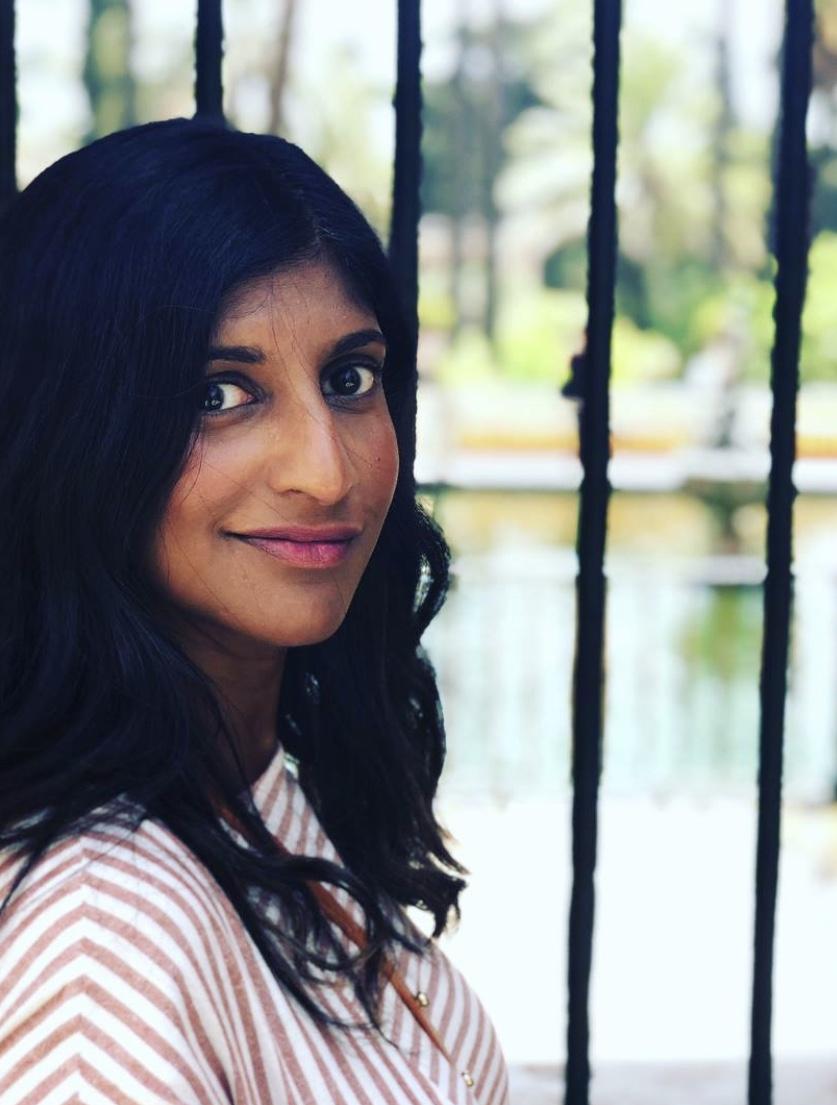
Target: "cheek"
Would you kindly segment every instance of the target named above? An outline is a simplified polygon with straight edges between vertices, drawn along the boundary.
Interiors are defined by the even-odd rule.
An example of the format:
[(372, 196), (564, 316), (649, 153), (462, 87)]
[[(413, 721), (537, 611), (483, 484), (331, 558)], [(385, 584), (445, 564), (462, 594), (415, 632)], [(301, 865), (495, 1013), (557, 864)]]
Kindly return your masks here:
[(202, 441), (196, 446), (172, 492), (166, 513), (171, 529), (198, 534), (211, 528), (214, 519), (222, 518), (241, 495), (242, 487), (246, 486), (250, 457), (234, 444)]
[(169, 577), (179, 574), (179, 569), (200, 543), (211, 535), (213, 519), (221, 514), (224, 492), (229, 492), (229, 485), (218, 478), (204, 450), (191, 458), (173, 489), (159, 527), (155, 544), (155, 565)]
[(394, 494), (399, 470), (399, 457), (397, 437), (391, 421), (387, 420), (368, 440), (368, 454), (370, 458), (370, 467), (373, 474), (378, 498), (388, 506)]

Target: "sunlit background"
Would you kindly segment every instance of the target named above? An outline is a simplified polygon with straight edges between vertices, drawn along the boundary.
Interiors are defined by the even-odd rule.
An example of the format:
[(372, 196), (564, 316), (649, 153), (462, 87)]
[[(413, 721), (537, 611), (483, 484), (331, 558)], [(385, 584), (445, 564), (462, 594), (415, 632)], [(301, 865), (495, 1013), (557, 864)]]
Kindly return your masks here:
[[(768, 248), (773, 200), (770, 179), (782, 10), (780, 0), (629, 0), (625, 5), (619, 167), (620, 249), (612, 380), (612, 484), (607, 561), (606, 706), (591, 1020), (593, 1063), (728, 1062), (732, 1100), (743, 1100), (749, 1027), (760, 661), (773, 267)], [(459, 930), (443, 940), (493, 1015), (523, 1100), (541, 1100), (523, 1065), (561, 1066), (565, 1052), (566, 936), (569, 889), (570, 683), (574, 644), (577, 490), (580, 478), (575, 402), (562, 394), (572, 354), (582, 348), (589, 175), (591, 6), (574, 0), (425, 1), (418, 479), (454, 550), (453, 591), (425, 639), (440, 678), (450, 748), (437, 807), (472, 874)], [(799, 404), (794, 547), (796, 586), (786, 724), (785, 793), (776, 944), (774, 1039), (777, 1060), (817, 1065), (837, 1054), (837, 401), (837, 0), (818, 3), (818, 41), (808, 135), (817, 172)], [(395, 3), (322, 0), (226, 0), (226, 115), (240, 129), (277, 132), (302, 145), (356, 199), (385, 239), (392, 181)], [(28, 0), (18, 6), (20, 187), (62, 153), (120, 126), (193, 112), (193, 5), (160, 0)], [(779, 1079), (779, 1102), (819, 1101)]]

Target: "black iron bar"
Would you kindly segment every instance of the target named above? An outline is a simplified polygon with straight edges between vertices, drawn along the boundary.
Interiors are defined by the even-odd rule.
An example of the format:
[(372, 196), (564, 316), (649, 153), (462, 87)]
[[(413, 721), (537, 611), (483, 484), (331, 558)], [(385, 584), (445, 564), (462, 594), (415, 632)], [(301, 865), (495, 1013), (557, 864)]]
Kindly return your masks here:
[(221, 0), (198, 0), (195, 39), (195, 101), (196, 107), (195, 116), (224, 122), (222, 71), (223, 49), (223, 28)]
[(398, 0), (397, 57), (397, 77), (393, 103), (395, 111), (395, 149), (392, 205), (389, 241), (389, 254), (411, 323), (417, 326), (418, 274), (418, 237), (420, 213), (422, 114), (421, 71), (421, 0)]
[(805, 126), (810, 93), (813, 22), (812, 0), (787, 0), (783, 43), (779, 147), (776, 176), (774, 344), (771, 359), (772, 410), (770, 451), (771, 461), (767, 501), (767, 571), (764, 586), (764, 622), (760, 682), (759, 792), (753, 980), (748, 1095), (749, 1105), (772, 1105), (772, 1066), (771, 1043), (773, 958), (780, 836), (783, 741), (790, 626), (793, 597), (792, 552), (793, 501), (796, 495), (792, 474), (795, 451), (795, 433), (802, 313), (805, 295), (810, 232), (809, 221), (812, 175), (807, 153)]
[(580, 452), (583, 471), (580, 493), (577, 541), (578, 574), (576, 578), (577, 610), (572, 712), (573, 752), (572, 862), (573, 872), (569, 926), (567, 1058), (565, 1092), (565, 1105), (588, 1105), (590, 1076), (589, 1051), (589, 994), (592, 959), (595, 894), (594, 886), (597, 840), (597, 808), (601, 758), (604, 690), (603, 659), (606, 589), (604, 561), (609, 493), (608, 465), (610, 456), (609, 387), (616, 264), (617, 225), (615, 200), (621, 13), (621, 0), (595, 0), (593, 36), (593, 166), (588, 242), (587, 302), (588, 320), (579, 420)]
[[(422, 170), (421, 144), (422, 130), (421, 51), (421, 0), (397, 0), (397, 73), (393, 104), (395, 112), (395, 145), (392, 202), (389, 232), (388, 252), (413, 340), (418, 343), (418, 246), (421, 205), (420, 193)], [(414, 450), (416, 409), (414, 401), (404, 415), (405, 423), (404, 431)]]
[(15, 0), (0, 0), (0, 212), (17, 193), (16, 161), (17, 157), (17, 128), (18, 116), (15, 41)]

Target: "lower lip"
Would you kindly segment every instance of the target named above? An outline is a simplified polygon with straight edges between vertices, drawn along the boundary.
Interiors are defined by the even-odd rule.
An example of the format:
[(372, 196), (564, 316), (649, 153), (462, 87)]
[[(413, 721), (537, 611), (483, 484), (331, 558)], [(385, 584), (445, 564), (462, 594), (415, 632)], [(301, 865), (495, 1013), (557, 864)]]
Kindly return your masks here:
[(287, 540), (245, 537), (240, 537), (242, 541), (260, 549), (269, 555), (294, 565), (310, 568), (327, 568), (338, 564), (345, 559), (353, 538), (342, 541), (326, 542), (299, 542)]

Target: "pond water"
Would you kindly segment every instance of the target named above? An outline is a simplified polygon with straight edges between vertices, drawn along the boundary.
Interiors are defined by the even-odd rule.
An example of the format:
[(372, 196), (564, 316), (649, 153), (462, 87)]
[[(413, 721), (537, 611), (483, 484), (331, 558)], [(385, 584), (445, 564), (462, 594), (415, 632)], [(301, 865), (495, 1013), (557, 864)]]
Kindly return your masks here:
[[(733, 492), (724, 498), (616, 492), (611, 495), (607, 552), (606, 682), (602, 789), (615, 793), (669, 794), (682, 791), (709, 795), (752, 791), (757, 777), (760, 665), (766, 514), (762, 503)], [(489, 798), (496, 803), (560, 795), (570, 787), (571, 675), (575, 651), (576, 493), (445, 491), (421, 497), (443, 528), (453, 551), (452, 585), (445, 605), (423, 638), (438, 675), (448, 739), (448, 755), (441, 788), (450, 796)], [(795, 502), (794, 565), (795, 580), (785, 737), (784, 792), (786, 798), (815, 801), (832, 796), (837, 778), (837, 497), (800, 495)]]

